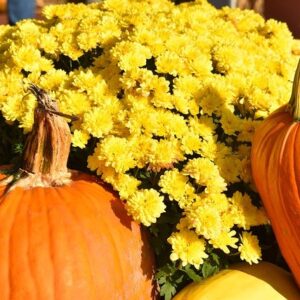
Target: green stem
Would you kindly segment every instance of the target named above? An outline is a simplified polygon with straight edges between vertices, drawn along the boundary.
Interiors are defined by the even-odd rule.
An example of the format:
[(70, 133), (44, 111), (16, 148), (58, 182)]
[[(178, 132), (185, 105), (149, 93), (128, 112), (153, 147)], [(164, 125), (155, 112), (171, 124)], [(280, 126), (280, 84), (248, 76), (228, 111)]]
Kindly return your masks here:
[(292, 92), (290, 100), (288, 105), (290, 113), (292, 114), (294, 120), (296, 121), (300, 121), (300, 58), (299, 60), (295, 74), (293, 84)]

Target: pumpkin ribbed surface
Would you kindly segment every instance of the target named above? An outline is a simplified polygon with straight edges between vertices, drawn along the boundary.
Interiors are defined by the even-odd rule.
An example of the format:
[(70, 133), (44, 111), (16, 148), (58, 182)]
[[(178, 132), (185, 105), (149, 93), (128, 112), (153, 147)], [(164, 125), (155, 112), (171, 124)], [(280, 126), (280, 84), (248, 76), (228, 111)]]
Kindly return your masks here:
[[(77, 299), (88, 300), (126, 299), (130, 300), (153, 299), (153, 256), (150, 248), (143, 236), (140, 226), (134, 222), (127, 215), (122, 203), (112, 192), (101, 186), (90, 176), (78, 173), (74, 175), (69, 185), (57, 187), (35, 187), (28, 189), (17, 187), (1, 197), (0, 212), (0, 282), (1, 300), (73, 300)], [(5, 186), (1, 186), (0, 192), (3, 193)]]
[(253, 179), (269, 218), (281, 251), (293, 274), (300, 288), (300, 183), (300, 89), (300, 60), (295, 75), (290, 103), (273, 112), (269, 117), (265, 119), (255, 132), (252, 144), (251, 157), (251, 166)]
[(300, 182), (300, 158), (299, 154), (300, 148), (300, 123), (294, 123), (290, 114), (280, 109), (271, 116), (259, 129), (256, 134), (253, 142), (252, 157), (252, 167), (254, 180), (267, 212), (282, 253), (297, 279), (300, 287), (300, 238), (299, 234), (300, 226), (300, 200), (299, 196)]

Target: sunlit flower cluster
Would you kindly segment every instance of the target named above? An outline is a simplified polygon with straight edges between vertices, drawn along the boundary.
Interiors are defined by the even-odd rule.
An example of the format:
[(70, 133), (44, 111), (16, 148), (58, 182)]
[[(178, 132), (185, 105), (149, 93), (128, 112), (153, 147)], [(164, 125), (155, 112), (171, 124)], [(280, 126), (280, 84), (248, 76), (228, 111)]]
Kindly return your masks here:
[(88, 5), (74, 4), (46, 6), (43, 12), (45, 20), (25, 20), (13, 26), (0, 26), (0, 112), (8, 122), (16, 122), (26, 132), (31, 131), (36, 98), (27, 92), (28, 83), (33, 83), (47, 90), (57, 101), (61, 111), (79, 118), (70, 122), (73, 146), (85, 149), (91, 140), (94, 147), (88, 158), (87, 166), (118, 192), (131, 216), (146, 226), (153, 224), (168, 208), (168, 204), (176, 202), (183, 215), (176, 229), (168, 239), (172, 249), (171, 260), (180, 259), (184, 265), (191, 264), (198, 268), (207, 257), (206, 248), (212, 247), (228, 254), (232, 251), (238, 251), (242, 260), (257, 262), (261, 255), (258, 238), (249, 231), (255, 226), (269, 223), (263, 210), (252, 198), (255, 192), (251, 179), (249, 160), (252, 135), (260, 121), (278, 107), (288, 101), (297, 58), (292, 54), (293, 38), (285, 24), (272, 20), (267, 21), (252, 11), (226, 8), (218, 10), (203, 0), (176, 5), (168, 0), (107, 0)]

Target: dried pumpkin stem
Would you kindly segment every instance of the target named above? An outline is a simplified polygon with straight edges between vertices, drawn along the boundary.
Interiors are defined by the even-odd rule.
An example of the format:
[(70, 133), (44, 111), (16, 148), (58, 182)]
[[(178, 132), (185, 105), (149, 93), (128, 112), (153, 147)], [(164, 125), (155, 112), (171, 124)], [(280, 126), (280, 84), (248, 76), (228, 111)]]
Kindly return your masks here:
[(290, 112), (292, 115), (294, 120), (296, 121), (300, 121), (300, 58), (298, 64), (295, 74), (293, 84), (292, 92), (290, 100), (288, 105)]
[(71, 142), (71, 135), (69, 127), (65, 117), (70, 117), (59, 112), (56, 102), (42, 89), (34, 85), (30, 85), (29, 90), (36, 96), (38, 103), (34, 113), (34, 123), (32, 131), (28, 134), (25, 145), (23, 156), (23, 165), (22, 167), (26, 172), (48, 177), (53, 178), (58, 177), (68, 172), (67, 167), (67, 162), (69, 154)]

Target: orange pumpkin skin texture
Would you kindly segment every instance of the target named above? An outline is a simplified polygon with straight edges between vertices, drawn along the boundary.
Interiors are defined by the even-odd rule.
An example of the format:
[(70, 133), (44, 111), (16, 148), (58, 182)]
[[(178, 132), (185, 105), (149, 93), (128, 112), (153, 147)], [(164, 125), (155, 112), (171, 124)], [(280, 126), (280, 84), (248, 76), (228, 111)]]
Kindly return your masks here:
[(96, 178), (76, 171), (67, 170), (67, 162), (71, 138), (70, 131), (64, 115), (57, 111), (56, 102), (49, 98), (45, 91), (35, 86), (29, 88), (36, 96), (38, 101), (33, 129), (27, 138), (23, 155), (23, 164), (18, 173), (19, 179), (15, 183), (10, 176), (0, 182), (0, 300), (146, 300), (155, 299), (154, 270), (153, 254), (141, 227), (128, 216), (122, 202), (109, 188), (98, 182)]
[[(1, 197), (0, 214), (0, 282), (1, 300), (70, 300), (79, 299), (94, 300), (107, 299), (126, 300), (154, 299), (154, 287), (153, 282), (154, 264), (152, 251), (139, 225), (128, 216), (120, 200), (112, 193), (95, 182), (92, 177), (78, 173), (72, 178), (72, 182), (68, 186), (56, 187), (35, 187), (28, 190), (18, 187)], [(1, 194), (5, 187), (1, 187)]]
[(255, 132), (252, 144), (251, 157), (252, 176), (256, 187), (266, 210), (269, 218), (281, 251), (293, 274), (300, 288), (300, 123), (296, 119), (299, 112), (299, 84), (300, 64), (299, 62), (295, 77), (293, 92), (289, 105), (280, 108), (274, 112), (262, 122)]

